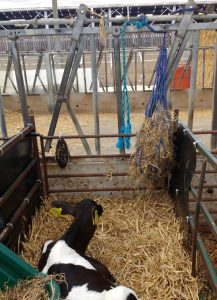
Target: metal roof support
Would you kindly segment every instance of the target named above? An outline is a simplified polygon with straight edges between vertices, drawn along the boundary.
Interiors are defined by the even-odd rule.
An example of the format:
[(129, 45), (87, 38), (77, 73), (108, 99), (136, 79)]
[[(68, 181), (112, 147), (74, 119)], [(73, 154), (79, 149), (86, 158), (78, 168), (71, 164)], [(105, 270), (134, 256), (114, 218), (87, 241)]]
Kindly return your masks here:
[[(216, 130), (217, 128), (217, 40), (216, 38), (215, 53), (215, 61), (214, 78), (213, 89), (212, 106), (212, 130)], [(211, 149), (213, 149), (217, 148), (217, 136), (216, 134), (212, 134), (211, 139)]]
[(4, 111), (3, 100), (1, 92), (1, 89), (0, 91), (0, 120), (2, 135), (2, 137), (8, 137), (6, 124)]
[(23, 118), (24, 126), (27, 126), (30, 122), (28, 109), (27, 100), (25, 92), (24, 80), (23, 79), (22, 70), (21, 66), (20, 57), (17, 44), (16, 39), (17, 38), (13, 37), (9, 40), (9, 48), (12, 54), (13, 64), (14, 62), (14, 67), (16, 78), (18, 90), (19, 97), (21, 108)]
[(188, 115), (188, 119), (187, 123), (189, 128), (192, 130), (193, 126), (193, 122), (194, 106), (195, 96), (196, 84), (197, 72), (198, 56), (199, 38), (199, 32), (197, 31), (193, 33), (193, 40), (192, 59), (192, 67), (191, 72), (190, 87), (189, 100)]

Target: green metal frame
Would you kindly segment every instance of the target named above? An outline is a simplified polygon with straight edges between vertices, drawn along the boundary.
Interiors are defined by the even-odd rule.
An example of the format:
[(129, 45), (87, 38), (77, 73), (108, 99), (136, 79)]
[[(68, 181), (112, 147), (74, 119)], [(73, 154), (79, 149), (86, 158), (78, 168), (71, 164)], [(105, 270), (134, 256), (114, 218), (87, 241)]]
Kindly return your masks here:
[[(16, 285), (19, 280), (30, 279), (37, 276), (45, 277), (46, 275), (43, 274), (26, 262), (12, 251), (0, 242), (0, 289), (3, 290), (6, 285), (12, 288)], [(59, 286), (55, 280), (50, 280), (45, 286), (45, 288), (48, 292), (51, 300), (58, 300), (60, 297), (60, 290)]]

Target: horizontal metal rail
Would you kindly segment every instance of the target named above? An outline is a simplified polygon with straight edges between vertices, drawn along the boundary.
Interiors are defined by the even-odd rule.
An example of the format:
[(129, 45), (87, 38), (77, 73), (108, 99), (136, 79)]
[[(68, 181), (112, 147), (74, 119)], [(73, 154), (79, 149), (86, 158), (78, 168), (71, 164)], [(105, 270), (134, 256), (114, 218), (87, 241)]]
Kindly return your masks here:
[[(5, 30), (0, 30), (0, 37), (5, 37), (12, 38), (22, 36), (43, 36), (41, 35), (47, 36), (68, 35), (72, 34), (72, 29), (67, 28), (63, 28), (55, 29), (50, 28), (48, 29), (27, 29)], [(215, 30), (217, 29), (217, 23), (213, 22), (191, 23), (188, 28), (189, 31), (202, 30), (208, 29)], [(155, 31), (159, 33), (177, 31), (179, 28), (179, 24), (160, 24), (158, 25), (154, 24), (152, 26)], [(100, 30), (99, 27), (84, 27), (82, 31), (82, 35), (99, 34)], [(135, 27), (131, 28), (126, 28), (126, 33), (134, 33), (151, 32), (147, 27), (138, 28)], [(118, 34), (120, 31), (120, 26), (114, 26), (112, 27), (108, 27), (106, 31), (108, 35), (109, 34), (114, 34), (114, 33)]]
[(3, 144), (0, 147), (0, 156), (2, 156), (13, 147), (20, 141), (24, 139), (23, 138), (33, 130), (33, 126), (32, 125), (28, 125), (20, 132), (12, 137)]
[[(217, 202), (217, 198), (212, 197), (214, 198), (208, 197), (210, 198), (204, 198), (203, 197), (202, 202)], [(189, 198), (189, 202), (193, 202), (194, 204), (195, 200), (195, 196), (194, 198)], [(217, 208), (216, 211), (217, 213)]]
[[(43, 25), (72, 25), (75, 23), (76, 19), (69, 19), (61, 18), (63, 19), (57, 18), (58, 19), (52, 18), (43, 18), (39, 19), (35, 18), (37, 19), (33, 19), (27, 20), (26, 19), (20, 20), (10, 20), (0, 21), (0, 25), (4, 26), (19, 25), (23, 26), (32, 25), (36, 27)], [(152, 22), (157, 21), (157, 22), (180, 21), (183, 19), (182, 15), (154, 15), (152, 16), (146, 15), (146, 18), (148, 22)], [(129, 19), (126, 17), (120, 17), (118, 18), (106, 18), (107, 22), (112, 22), (117, 24), (121, 24), (125, 22), (125, 21), (134, 20), (138, 20), (138, 18), (136, 17), (130, 17)], [(208, 20), (217, 19), (217, 14), (213, 13), (215, 14), (199, 15), (194, 15), (193, 14), (192, 19), (199, 20)], [(100, 18), (86, 18), (84, 22), (86, 24), (98, 23), (100, 22)]]
[(137, 135), (135, 134), (87, 134), (89, 135), (86, 134), (82, 135), (66, 135), (59, 137), (61, 136), (42, 136), (43, 141), (44, 140), (53, 139), (58, 139), (58, 140), (62, 138), (66, 139), (89, 138), (109, 138), (126, 137), (134, 137)]
[(187, 134), (195, 145), (196, 149), (204, 156), (212, 167), (216, 170), (217, 170), (217, 159), (206, 147), (201, 141), (198, 141), (198, 140), (194, 134), (192, 132), (186, 125), (179, 121), (179, 123), (182, 127), (183, 129), (183, 133), (184, 131), (186, 135)]
[(16, 211), (10, 220), (0, 234), (0, 241), (4, 240), (9, 233), (13, 228), (15, 224), (22, 214), (25, 208), (30, 204), (33, 197), (40, 187), (41, 183), (41, 181), (39, 180), (35, 182), (35, 183)]
[(216, 226), (215, 222), (212, 217), (209, 211), (204, 203), (201, 203), (201, 207), (203, 214), (205, 217), (209, 226), (209, 227), (211, 230), (217, 242), (217, 224)]
[[(217, 275), (213, 266), (211, 260), (203, 242), (200, 234), (198, 232), (197, 234), (197, 243), (199, 250), (201, 254), (202, 260), (203, 258), (204, 265), (206, 269), (210, 283), (217, 298)], [(193, 232), (195, 226), (194, 221), (191, 217), (190, 220), (190, 224)]]
[[(112, 154), (108, 155), (110, 154), (105, 155), (107, 154), (103, 154), (101, 155), (70, 155), (69, 159), (80, 159), (97, 158), (130, 158), (131, 156), (131, 154)], [(50, 160), (55, 160), (55, 156), (46, 156), (45, 159), (47, 160), (52, 159)]]
[(86, 177), (114, 177), (129, 176), (129, 173), (114, 173), (110, 172), (112, 173), (94, 173), (78, 174), (80, 173), (74, 174), (63, 174), (57, 173), (59, 174), (53, 174), (47, 175), (47, 178), (72, 178), (77, 177), (81, 178)]
[(31, 170), (36, 164), (38, 160), (37, 158), (38, 157), (34, 158), (22, 172), (9, 187), (6, 191), (0, 198), (0, 208), (4, 203), (14, 191), (19, 185), (28, 174)]
[(51, 193), (77, 193), (81, 192), (82, 193), (87, 192), (85, 193), (98, 192), (106, 192), (106, 191), (110, 192), (115, 191), (134, 191), (145, 190), (145, 188), (141, 188), (129, 187), (122, 188), (116, 187), (118, 188), (101, 188), (83, 189), (75, 189), (71, 188), (61, 189), (49, 189), (48, 192)]

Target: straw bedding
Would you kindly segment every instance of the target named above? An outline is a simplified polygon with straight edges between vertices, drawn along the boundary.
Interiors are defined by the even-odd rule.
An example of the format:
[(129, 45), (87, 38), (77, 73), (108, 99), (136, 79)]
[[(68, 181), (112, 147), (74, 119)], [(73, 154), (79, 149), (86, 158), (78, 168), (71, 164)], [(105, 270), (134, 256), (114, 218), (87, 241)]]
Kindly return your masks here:
[[(191, 273), (191, 263), (189, 258), (182, 246), (182, 236), (179, 221), (174, 217), (173, 210), (173, 206), (168, 196), (160, 192), (156, 192), (148, 197), (127, 201), (119, 198), (114, 200), (97, 198), (95, 200), (103, 205), (104, 212), (94, 237), (91, 242), (88, 249), (89, 254), (104, 263), (117, 278), (118, 282), (134, 289), (141, 300), (150, 299), (198, 299), (198, 287), (196, 279), (192, 278)], [(37, 266), (41, 248), (44, 241), (48, 239), (54, 239), (60, 236), (70, 223), (73, 217), (55, 217), (49, 213), (50, 201), (55, 199), (53, 197), (45, 201), (45, 205), (40, 210), (34, 219), (28, 242), (25, 243), (22, 255), (24, 259), (33, 265)]]
[(173, 122), (170, 116), (170, 113), (163, 110), (163, 108), (158, 108), (157, 112), (153, 114), (152, 118), (145, 118), (141, 128), (138, 132), (136, 138), (136, 149), (135, 154), (131, 161), (130, 169), (130, 173), (136, 181), (138, 183), (144, 182), (146, 188), (150, 190), (156, 188), (160, 182), (164, 182), (165, 178), (169, 176), (174, 163), (173, 138), (173, 133), (175, 129), (175, 122)]

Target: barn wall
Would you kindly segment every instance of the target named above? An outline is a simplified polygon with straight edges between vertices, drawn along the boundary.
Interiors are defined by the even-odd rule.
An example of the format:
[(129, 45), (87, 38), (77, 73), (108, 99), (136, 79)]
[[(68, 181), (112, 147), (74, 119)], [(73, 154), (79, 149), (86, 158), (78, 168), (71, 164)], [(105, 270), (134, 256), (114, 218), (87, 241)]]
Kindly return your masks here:
[[(92, 113), (92, 94), (72, 94), (71, 99), (75, 112), (88, 112)], [(108, 113), (112, 112), (116, 112), (116, 95), (113, 93), (98, 93), (99, 101), (99, 106), (100, 112)], [(129, 93), (131, 104), (131, 111), (143, 111), (148, 101), (151, 92), (137, 92), (135, 93)], [(45, 95), (39, 95), (35, 96), (28, 96), (28, 103), (31, 109), (35, 114), (42, 113), (48, 113), (47, 102), (48, 97)], [(189, 94), (188, 89), (184, 91), (175, 91), (171, 92), (172, 99), (173, 103), (173, 107), (182, 110), (186, 110), (188, 106), (188, 100)], [(195, 104), (195, 108), (211, 108), (212, 90), (197, 90), (196, 95)], [(15, 94), (10, 96), (4, 96), (4, 102), (5, 108), (13, 111), (17, 111), (20, 109), (20, 105), (18, 101), (18, 98)], [(62, 112), (66, 111), (66, 108), (64, 104), (62, 107)]]

